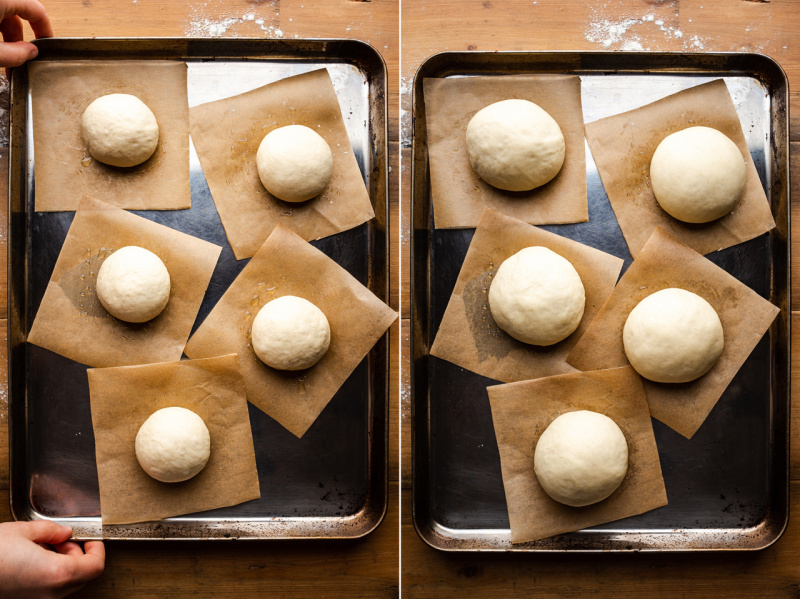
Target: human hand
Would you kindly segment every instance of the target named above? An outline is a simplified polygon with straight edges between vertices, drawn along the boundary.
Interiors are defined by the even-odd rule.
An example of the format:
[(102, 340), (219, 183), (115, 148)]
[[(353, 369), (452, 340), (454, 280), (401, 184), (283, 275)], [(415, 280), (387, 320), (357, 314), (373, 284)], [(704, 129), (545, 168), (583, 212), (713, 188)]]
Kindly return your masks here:
[(4, 41), (0, 45), (0, 67), (13, 67), (21, 65), (38, 54), (38, 49), (32, 43), (23, 41), (23, 20), (28, 21), (34, 33), (36, 38), (53, 37), (53, 30), (43, 5), (37, 0), (0, 0), (0, 32)]
[(85, 542), (83, 549), (77, 542), (67, 541), (72, 533), (71, 528), (45, 520), (40, 521), (0, 523), (0, 599), (43, 599), (60, 598), (77, 591), (89, 581), (99, 576), (104, 571), (105, 549), (102, 541)]

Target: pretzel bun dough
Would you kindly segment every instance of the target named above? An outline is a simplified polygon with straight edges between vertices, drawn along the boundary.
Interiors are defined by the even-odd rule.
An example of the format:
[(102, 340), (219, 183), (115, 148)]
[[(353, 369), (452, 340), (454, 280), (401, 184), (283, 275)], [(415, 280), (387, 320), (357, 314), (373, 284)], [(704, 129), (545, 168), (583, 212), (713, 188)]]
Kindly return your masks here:
[(205, 466), (210, 456), (210, 434), (202, 418), (190, 410), (180, 407), (167, 407), (154, 412), (140, 427), (135, 440), (135, 451), (138, 462), (146, 473), (156, 480), (169, 483), (185, 481), (197, 475)]
[(309, 368), (319, 361), (328, 350), (331, 335), (328, 321), (324, 313), (312, 303), (302, 298), (294, 296), (284, 296), (268, 302), (257, 314), (252, 324), (252, 346), (260, 360), (271, 367), (281, 370), (301, 370)]
[(171, 288), (170, 275), (165, 265), (157, 255), (146, 249), (136, 246), (126, 246), (114, 252), (104, 260), (98, 272), (96, 287), (97, 297), (106, 310), (118, 319), (128, 322), (137, 323), (147, 322), (160, 314), (168, 304)]
[(504, 261), (499, 267), (490, 287), (488, 296), (491, 313), (498, 326), (519, 341), (535, 345), (546, 346), (558, 343), (576, 330), (582, 318), (585, 305), (585, 291), (580, 277), (570, 262), (550, 249), (539, 246), (532, 246), (521, 250)]
[(159, 141), (159, 128), (156, 118), (148, 106), (137, 97), (129, 94), (109, 94), (95, 99), (84, 111), (81, 118), (81, 127), (83, 139), (92, 157), (100, 162), (117, 167), (131, 167), (142, 163), (149, 159), (155, 151)]
[(745, 189), (746, 167), (742, 154), (734, 142), (718, 130), (699, 126), (685, 129), (669, 135), (657, 147), (650, 164), (650, 177), (653, 191), (660, 206), (669, 214), (679, 220), (690, 223), (705, 223), (718, 219), (733, 210), (739, 202)]
[(563, 164), (565, 156), (565, 141), (559, 125), (548, 113), (536, 104), (527, 100), (511, 99), (494, 103), (478, 111), (467, 124), (466, 135), (467, 148), (472, 169), (483, 181), (497, 188), (510, 191), (527, 191), (546, 184), (557, 175)]
[(606, 499), (617, 489), (625, 477), (628, 466), (628, 446), (624, 435), (619, 427), (611, 418), (595, 412), (582, 410), (563, 414), (555, 419), (541, 435), (535, 448), (534, 467), (537, 478), (544, 491), (552, 498), (561, 503), (575, 507), (586, 506)]
[(300, 125), (290, 125), (273, 130), (264, 137), (258, 149), (256, 158), (258, 174), (262, 183), (269, 193), (281, 200), (289, 202), (303, 202), (322, 194), (330, 181), (333, 170), (333, 155), (326, 141), (317, 133), (308, 127)]
[(676, 288), (668, 288), (652, 294), (645, 298), (630, 312), (623, 329), (623, 342), (626, 355), (633, 368), (642, 376), (652, 381), (664, 383), (681, 383), (695, 380), (710, 370), (722, 353), (724, 345), (723, 329), (720, 319), (713, 307), (703, 298), (691, 292)]

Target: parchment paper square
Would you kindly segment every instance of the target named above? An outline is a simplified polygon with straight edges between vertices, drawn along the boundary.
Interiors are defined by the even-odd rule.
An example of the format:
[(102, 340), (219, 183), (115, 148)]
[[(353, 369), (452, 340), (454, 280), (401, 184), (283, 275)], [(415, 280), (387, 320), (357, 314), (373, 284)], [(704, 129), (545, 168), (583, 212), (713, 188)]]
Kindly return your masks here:
[[(60, 253), (28, 337), (28, 341), (81, 363), (97, 367), (131, 365), (180, 359), (220, 253), (220, 247), (85, 196), (78, 208)], [(123, 322), (110, 315), (96, 297), (96, 276), (103, 260), (115, 250), (130, 245), (136, 245), (152, 251), (164, 261), (171, 278), (170, 300), (163, 312), (149, 322), (139, 324)]]
[(724, 347), (722, 355), (708, 373), (691, 382), (679, 384), (658, 383), (643, 379), (651, 415), (687, 438), (691, 438), (705, 420), (731, 381), (781, 310), (701, 255), (658, 227), (653, 234), (619, 282), (609, 298), (567, 358), (570, 364), (581, 370), (597, 370), (629, 365), (623, 346), (622, 331), (631, 310), (644, 298), (662, 289), (676, 287), (691, 291), (708, 301), (716, 311), (723, 325)]
[[(566, 361), (566, 357), (613, 290), (623, 264), (622, 260), (598, 250), (549, 232), (486, 208), (473, 237), (430, 353), (482, 375), (505, 383), (576, 371)], [(545, 246), (570, 261), (580, 276), (585, 289), (586, 300), (583, 318), (576, 331), (559, 343), (545, 347), (531, 345), (516, 340), (496, 325), (489, 310), (488, 293), (494, 273), (502, 262), (520, 250), (530, 246)]]
[[(58, 61), (33, 61), (29, 66), (32, 103), (35, 166), (35, 211), (71, 211), (77, 208), (84, 193), (120, 208), (142, 210), (163, 210), (186, 209), (191, 207), (189, 160), (189, 112), (187, 90), (187, 67), (185, 63), (172, 61), (100, 61), (92, 60)], [(86, 107), (97, 98), (112, 93), (125, 93), (137, 96), (153, 111), (159, 126), (159, 141), (154, 155), (139, 166), (127, 168), (113, 167), (92, 159), (81, 136), (81, 117)]]
[[(228, 239), (237, 259), (252, 257), (279, 222), (307, 240), (317, 239), (350, 229), (373, 218), (374, 212), (345, 127), (336, 93), (327, 70), (322, 69), (286, 78), (234, 97), (199, 105), (190, 109), (192, 139)], [(273, 129), (294, 124), (305, 125), (320, 134), (330, 146), (334, 160), (333, 173), (330, 183), (320, 196), (301, 203), (289, 203), (277, 199), (266, 191), (259, 178), (256, 166), (256, 153), (263, 138)]]
[[(630, 366), (616, 369), (562, 375), (487, 388), (500, 455), (501, 466), (513, 543), (532, 541), (640, 514), (667, 504), (667, 497), (651, 421), (640, 378)], [(542, 433), (561, 414), (578, 410), (589, 410), (603, 414), (615, 421), (625, 435), (629, 452), (628, 472), (620, 485), (606, 500), (588, 506), (578, 507), (567, 506), (550, 498), (540, 486), (534, 470), (535, 447)]]
[[(584, 222), (588, 220), (584, 131), (579, 77), (571, 75), (527, 75), (430, 79), (423, 80), (427, 128), (431, 189), (435, 226), (439, 228), (468, 228), (476, 226), (485, 206), (531, 224), (550, 224)], [(479, 178), (471, 168), (466, 145), (466, 127), (476, 112), (490, 104), (507, 99), (523, 99), (536, 103), (555, 119), (562, 131), (566, 144), (566, 155), (561, 171), (553, 180), (534, 190), (523, 192), (510, 192), (493, 187)]]
[[(726, 248), (761, 235), (775, 227), (769, 204), (752, 160), (736, 109), (724, 81), (719, 79), (671, 95), (640, 108), (586, 124), (586, 136), (605, 189), (631, 254), (635, 258), (656, 227), (661, 227), (677, 239), (702, 254)], [(731, 213), (712, 222), (703, 224), (684, 223), (670, 216), (658, 205), (650, 183), (649, 172), (650, 161), (657, 147), (668, 135), (693, 126), (705, 126), (719, 130), (735, 142), (746, 161), (747, 177), (743, 197)]]
[[(333, 260), (284, 226), (279, 224), (231, 285), (189, 341), (184, 352), (192, 359), (231, 353), (238, 353), (246, 386), (248, 400), (298, 437), (302, 437), (355, 368), (396, 318), (397, 314)], [(252, 348), (250, 338), (252, 320), (264, 304), (285, 294), (299, 296), (315, 304), (327, 317), (331, 331), (331, 341), (327, 353), (311, 368), (301, 371), (278, 371), (261, 362)]]
[[(102, 524), (122, 524), (147, 521), (234, 505), (260, 497), (255, 455), (243, 380), (236, 355), (215, 358), (88, 370), (92, 418), (95, 438)], [(160, 409), (174, 406), (191, 410), (203, 419), (211, 436), (211, 451), (208, 463), (194, 478), (178, 483), (164, 483), (151, 478), (139, 465), (135, 452), (135, 439), (140, 427), (151, 414)]]

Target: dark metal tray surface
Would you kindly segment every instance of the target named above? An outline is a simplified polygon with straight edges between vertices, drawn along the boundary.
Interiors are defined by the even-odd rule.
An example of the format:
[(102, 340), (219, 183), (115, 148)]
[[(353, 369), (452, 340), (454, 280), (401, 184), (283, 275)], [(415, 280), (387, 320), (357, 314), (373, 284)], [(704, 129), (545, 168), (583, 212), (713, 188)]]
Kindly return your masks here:
[[(454, 52), (434, 55), (421, 66), (414, 81), (414, 126), (412, 180), (412, 319), (413, 519), (419, 535), (430, 545), (441, 550), (536, 551), (660, 551), (760, 549), (778, 540), (788, 522), (788, 468), (790, 367), (788, 105), (788, 82), (780, 66), (765, 56), (749, 54)], [(495, 382), (428, 354), (475, 229), (435, 230), (429, 193), (425, 108), (422, 87), (423, 78), (521, 74), (525, 73), (571, 73), (581, 76), (583, 109), (586, 122), (635, 108), (672, 93), (717, 78), (723, 78), (732, 94), (753, 158), (771, 204), (778, 228), (752, 241), (710, 254), (708, 258), (782, 309), (781, 314), (739, 372), (699, 432), (689, 441), (654, 419), (653, 423), (670, 505), (639, 516), (535, 542), (512, 546), (496, 441), (486, 389)], [(587, 180), (590, 218), (588, 223), (543, 228), (625, 259), (625, 269), (632, 261), (587, 145)]]
[[(48, 518), (73, 527), (76, 538), (171, 539), (226, 539), (352, 538), (367, 534), (381, 523), (387, 504), (388, 384), (388, 332), (351, 375), (306, 435), (299, 440), (256, 407), (249, 405), (262, 498), (233, 507), (135, 525), (101, 527), (100, 510), (86, 367), (25, 341), (74, 213), (34, 213), (34, 157), (27, 69), (14, 71), (12, 86), (9, 252), (9, 346), (10, 484), (12, 511), (16, 519)], [(312, 243), (387, 302), (389, 285), (386, 114), (386, 68), (381, 56), (366, 43), (338, 40), (54, 39), (39, 41), (39, 58), (60, 60), (95, 59), (179, 60), (188, 62), (189, 106), (234, 95), (291, 75), (326, 67), (332, 77), (353, 148), (377, 215), (371, 222)], [(141, 216), (224, 247), (194, 326), (199, 325), (248, 260), (235, 261), (193, 147), (191, 151), (191, 210), (181, 211), (140, 211)]]

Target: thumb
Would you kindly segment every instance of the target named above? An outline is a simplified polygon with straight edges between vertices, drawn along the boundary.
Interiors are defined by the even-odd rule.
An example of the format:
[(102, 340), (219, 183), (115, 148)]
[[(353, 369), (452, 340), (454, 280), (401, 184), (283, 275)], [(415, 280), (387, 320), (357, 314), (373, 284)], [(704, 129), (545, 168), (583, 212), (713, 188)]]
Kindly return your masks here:
[(30, 540), (36, 543), (42, 543), (51, 545), (63, 543), (69, 539), (73, 530), (69, 527), (60, 525), (54, 522), (47, 520), (39, 520), (21, 523), (25, 525), (22, 534)]
[(16, 67), (21, 65), (28, 60), (34, 58), (38, 55), (38, 49), (31, 43), (24, 41), (19, 41), (15, 42), (6, 42), (0, 43), (0, 67)]

